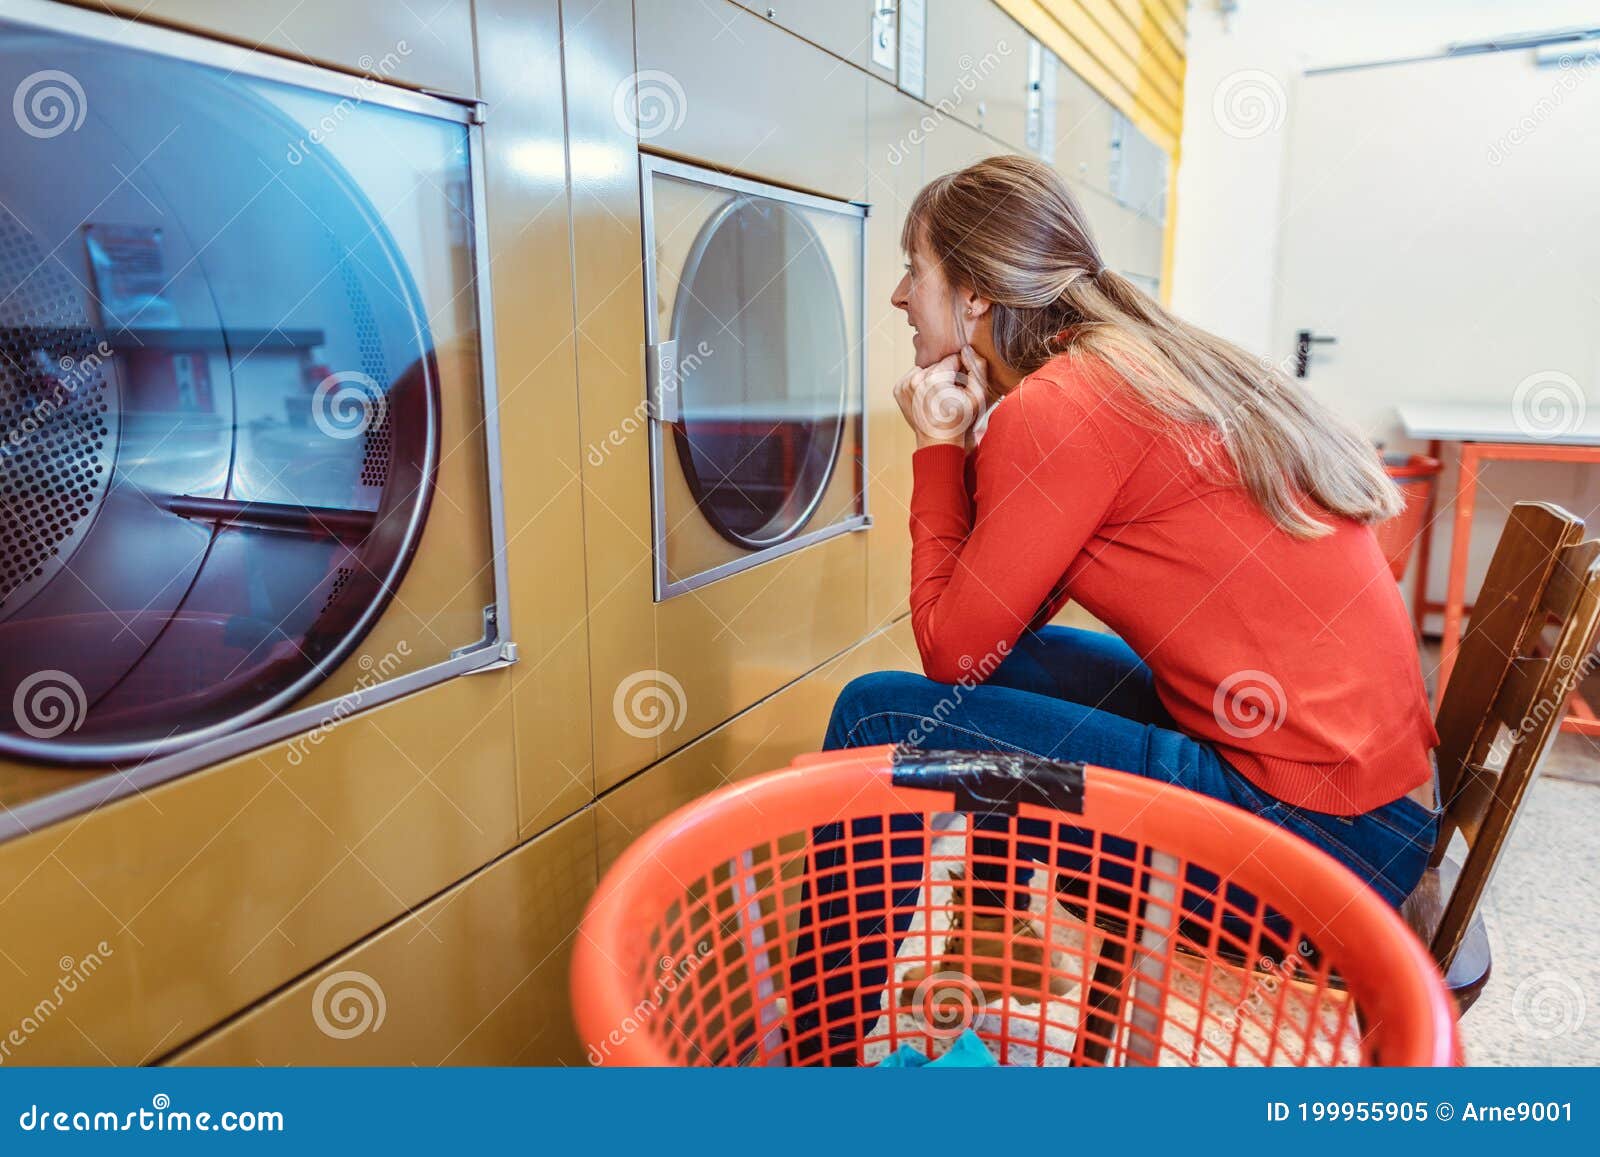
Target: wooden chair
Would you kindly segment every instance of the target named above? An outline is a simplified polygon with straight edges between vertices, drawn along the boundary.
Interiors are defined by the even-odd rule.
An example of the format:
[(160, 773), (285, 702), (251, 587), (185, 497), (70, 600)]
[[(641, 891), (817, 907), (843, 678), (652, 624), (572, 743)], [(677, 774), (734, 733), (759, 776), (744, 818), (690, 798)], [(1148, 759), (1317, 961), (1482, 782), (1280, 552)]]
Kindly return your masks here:
[[(1438, 792), (1444, 807), (1439, 839), (1424, 877), (1402, 910), (1410, 926), (1429, 947), (1463, 1013), (1477, 998), (1490, 974), (1490, 954), (1478, 907), (1521, 804), (1559, 730), (1568, 695), (1593, 664), (1586, 658), (1600, 618), (1600, 540), (1583, 541), (1584, 521), (1557, 507), (1540, 502), (1516, 504), (1494, 553), (1436, 717)], [(1446, 855), (1453, 834), (1461, 833), (1468, 851), (1460, 865)]]
[[(1477, 909), (1522, 802), (1560, 727), (1564, 706), (1576, 682), (1594, 666), (1587, 654), (1600, 620), (1600, 540), (1583, 541), (1584, 522), (1556, 505), (1521, 502), (1513, 508), (1480, 591), (1437, 716), (1438, 797), (1444, 802), (1439, 837), (1424, 876), (1403, 906), (1402, 915), (1432, 953), (1462, 1013), (1477, 999), (1490, 973), (1490, 945)], [(1129, 958), (1127, 921), (1111, 913), (1095, 920), (1106, 936), (1087, 987), (1084, 1025), (1073, 1058), (1077, 1064), (1104, 1064), (1122, 1027), (1127, 983), (1135, 970)], [(1082, 903), (1064, 897), (1070, 882), (1057, 876), (1058, 900), (1078, 919), (1087, 916)], [(1469, 849), (1459, 864), (1445, 854), (1458, 831)], [(1428, 807), (1434, 807), (1432, 783), (1414, 794)], [(1202, 929), (1188, 936), (1197, 946), (1206, 940)], [(1253, 965), (1240, 956), (1237, 965), (1248, 970)]]

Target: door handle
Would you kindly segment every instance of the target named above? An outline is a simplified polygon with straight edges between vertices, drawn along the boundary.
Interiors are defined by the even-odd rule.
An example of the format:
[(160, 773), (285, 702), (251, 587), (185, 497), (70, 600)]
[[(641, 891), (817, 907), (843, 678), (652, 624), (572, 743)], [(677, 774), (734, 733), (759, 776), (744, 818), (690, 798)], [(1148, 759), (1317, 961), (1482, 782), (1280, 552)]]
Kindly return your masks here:
[(680, 380), (676, 340), (668, 340), (646, 346), (647, 368), (647, 415), (658, 423), (671, 424), (682, 422), (682, 408), (679, 393)]
[(1334, 344), (1337, 340), (1334, 336), (1318, 335), (1309, 330), (1303, 329), (1297, 332), (1295, 359), (1296, 370), (1295, 377), (1303, 379), (1308, 376), (1311, 348), (1313, 344)]

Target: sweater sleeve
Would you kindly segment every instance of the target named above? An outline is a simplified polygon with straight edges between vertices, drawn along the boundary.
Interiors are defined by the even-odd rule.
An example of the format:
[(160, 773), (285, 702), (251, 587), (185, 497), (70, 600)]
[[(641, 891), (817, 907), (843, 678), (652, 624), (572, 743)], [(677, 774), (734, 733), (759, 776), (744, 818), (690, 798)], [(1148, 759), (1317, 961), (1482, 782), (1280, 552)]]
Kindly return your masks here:
[(970, 502), (963, 479), (964, 450), (948, 445), (926, 447), (913, 454), (911, 621), (927, 677), (948, 684), (988, 674), (1054, 594), (1065, 573), (1110, 511), (1123, 473), (1090, 412), (1046, 382), (1036, 391), (1023, 386), (994, 410), (975, 458), (975, 488)]

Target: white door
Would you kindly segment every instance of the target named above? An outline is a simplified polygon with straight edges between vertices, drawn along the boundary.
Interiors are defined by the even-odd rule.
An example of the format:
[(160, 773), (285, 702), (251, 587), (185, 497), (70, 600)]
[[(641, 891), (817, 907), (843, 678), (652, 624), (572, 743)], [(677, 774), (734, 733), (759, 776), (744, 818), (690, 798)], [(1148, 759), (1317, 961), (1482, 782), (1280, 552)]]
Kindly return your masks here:
[[(1446, 399), (1504, 404), (1509, 418), (1518, 383), (1546, 374), (1547, 402), (1577, 406), (1600, 404), (1600, 71), (1600, 59), (1539, 67), (1531, 50), (1308, 74), (1292, 89), (1272, 351), (1293, 372), (1298, 330), (1336, 339), (1313, 345), (1304, 385), (1393, 449), (1420, 448), (1402, 440), (1395, 407), (1407, 400)], [(1506, 509), (1517, 498), (1549, 498), (1587, 515), (1595, 509), (1590, 467), (1500, 463), (1487, 467), (1472, 547), (1479, 568), (1487, 559)], [(1435, 551), (1433, 597), (1442, 594), (1443, 558)]]

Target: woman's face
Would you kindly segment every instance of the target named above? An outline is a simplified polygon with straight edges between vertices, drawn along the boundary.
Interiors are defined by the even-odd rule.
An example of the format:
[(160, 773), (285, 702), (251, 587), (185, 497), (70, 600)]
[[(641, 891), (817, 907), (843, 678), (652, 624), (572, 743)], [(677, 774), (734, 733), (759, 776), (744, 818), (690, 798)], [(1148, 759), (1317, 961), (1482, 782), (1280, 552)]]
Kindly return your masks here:
[(892, 305), (905, 311), (913, 331), (914, 361), (917, 367), (926, 368), (959, 351), (970, 337), (959, 329), (958, 310), (962, 308), (959, 294), (949, 284), (939, 263), (927, 254), (920, 240), (910, 255), (906, 271), (890, 297)]

